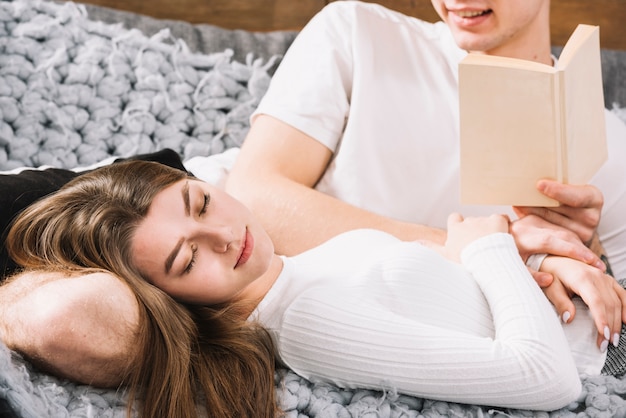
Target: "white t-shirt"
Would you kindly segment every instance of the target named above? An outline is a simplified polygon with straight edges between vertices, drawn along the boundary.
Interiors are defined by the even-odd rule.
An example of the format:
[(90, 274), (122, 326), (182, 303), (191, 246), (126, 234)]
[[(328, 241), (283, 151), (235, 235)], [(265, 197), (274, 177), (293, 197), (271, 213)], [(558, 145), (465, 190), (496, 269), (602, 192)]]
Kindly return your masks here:
[(434, 399), (515, 408), (549, 410), (563, 407), (577, 398), (581, 387), (578, 373), (599, 374), (606, 357), (596, 346), (596, 330), (588, 310), (581, 304), (577, 305), (577, 320), (567, 326), (561, 324), (554, 310), (528, 272), (519, 255), (512, 237), (507, 234), (493, 234), (474, 241), (462, 252), (462, 265), (450, 262), (431, 249), (416, 243), (402, 241), (384, 232), (373, 230), (355, 230), (337, 236), (317, 248), (284, 260), (283, 272), (252, 315), (273, 334), (282, 362), (307, 379), (329, 381), (340, 387), (383, 389)]
[[(441, 22), (431, 24), (387, 9), (379, 5), (362, 2), (333, 2), (312, 19), (295, 40), (272, 79), (269, 89), (252, 118), (259, 114), (268, 114), (294, 127), (319, 141), (335, 153), (331, 163), (316, 189), (362, 208), (397, 219), (443, 228), (449, 213), (459, 212), (465, 215), (482, 215), (497, 212), (513, 215), (509, 207), (463, 206), (459, 200), (459, 156), (458, 63), (467, 53), (457, 47), (447, 26)], [(626, 127), (615, 114), (607, 111), (609, 160), (592, 181), (604, 193), (605, 199), (599, 233), (617, 278), (626, 277)]]

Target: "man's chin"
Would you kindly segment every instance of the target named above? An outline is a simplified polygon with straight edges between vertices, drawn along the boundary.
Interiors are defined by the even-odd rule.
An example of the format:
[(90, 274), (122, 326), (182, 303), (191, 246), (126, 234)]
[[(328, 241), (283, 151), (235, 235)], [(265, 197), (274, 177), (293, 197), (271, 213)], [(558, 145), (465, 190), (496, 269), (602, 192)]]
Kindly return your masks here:
[(493, 49), (493, 45), (487, 40), (482, 37), (472, 34), (462, 33), (464, 34), (456, 34), (454, 38), (458, 46), (462, 49), (469, 52), (484, 53), (488, 53), (489, 50)]

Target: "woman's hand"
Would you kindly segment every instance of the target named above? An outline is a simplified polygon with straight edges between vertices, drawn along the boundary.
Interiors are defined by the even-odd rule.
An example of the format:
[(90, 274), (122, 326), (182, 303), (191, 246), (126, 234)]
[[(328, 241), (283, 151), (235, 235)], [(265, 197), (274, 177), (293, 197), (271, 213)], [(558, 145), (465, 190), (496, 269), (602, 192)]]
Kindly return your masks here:
[(449, 259), (456, 262), (460, 262), (460, 255), (462, 251), (470, 242), (487, 235), (498, 232), (509, 233), (509, 220), (507, 216), (503, 215), (493, 215), (486, 217), (477, 217), (465, 218), (456, 212), (448, 216), (447, 227), (447, 238), (443, 250), (444, 255)]
[(543, 262), (540, 271), (550, 273), (554, 279), (553, 283), (542, 290), (554, 305), (562, 320), (567, 323), (572, 321), (575, 315), (575, 307), (571, 299), (572, 295), (578, 295), (588, 306), (598, 331), (597, 344), (601, 349), (605, 349), (609, 343), (617, 344), (621, 332), (622, 322), (626, 321), (626, 291), (619, 285), (615, 279), (596, 268), (571, 258), (555, 256), (548, 256)]

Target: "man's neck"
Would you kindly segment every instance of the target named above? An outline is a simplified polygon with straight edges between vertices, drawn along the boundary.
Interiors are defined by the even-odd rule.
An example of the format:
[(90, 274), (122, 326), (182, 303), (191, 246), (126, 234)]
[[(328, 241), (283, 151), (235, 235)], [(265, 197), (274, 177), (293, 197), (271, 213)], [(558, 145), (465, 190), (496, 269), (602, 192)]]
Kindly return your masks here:
[(527, 48), (511, 49), (505, 49), (501, 50), (497, 49), (485, 52), (487, 54), (527, 60), (537, 62), (551, 66), (554, 64), (551, 49), (548, 41), (548, 47), (544, 46), (540, 47), (536, 45), (532, 45)]
[(548, 65), (553, 65), (553, 59), (551, 51), (551, 39), (550, 32), (549, 15), (546, 14), (535, 21), (533, 25), (526, 27), (523, 31), (519, 32), (509, 39), (497, 46), (489, 50), (484, 51), (485, 54), (521, 59), (538, 62)]

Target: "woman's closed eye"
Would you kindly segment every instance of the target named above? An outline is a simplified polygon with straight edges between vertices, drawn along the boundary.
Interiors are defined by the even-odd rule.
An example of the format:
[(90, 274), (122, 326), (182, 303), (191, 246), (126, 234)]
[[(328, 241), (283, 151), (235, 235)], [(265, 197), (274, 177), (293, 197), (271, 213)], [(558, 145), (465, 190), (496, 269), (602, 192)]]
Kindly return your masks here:
[(188, 264), (184, 270), (184, 274), (189, 274), (192, 270), (194, 265), (195, 265), (197, 253), (197, 246), (193, 243), (191, 247), (192, 254), (191, 258)]
[(210, 196), (208, 193), (204, 193), (206, 194), (203, 194), (203, 203), (199, 212), (200, 217), (201, 216), (205, 214), (210, 201)]
[[(184, 274), (189, 274), (192, 270), (196, 262), (197, 254), (197, 245), (192, 243), (191, 248), (192, 255), (189, 262), (183, 271)], [(210, 202), (210, 193), (202, 193), (202, 203), (199, 212), (199, 216), (203, 216), (207, 211), (208, 206)]]

